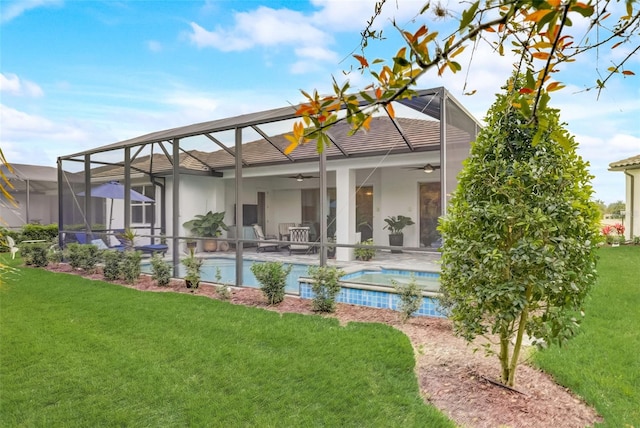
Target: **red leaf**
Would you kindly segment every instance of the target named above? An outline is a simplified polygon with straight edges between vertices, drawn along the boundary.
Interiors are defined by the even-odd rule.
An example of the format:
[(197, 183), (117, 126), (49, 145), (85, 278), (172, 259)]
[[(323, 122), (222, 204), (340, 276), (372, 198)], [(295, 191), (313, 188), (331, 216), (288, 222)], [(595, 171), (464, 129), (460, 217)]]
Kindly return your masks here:
[(366, 58), (360, 55), (354, 54), (356, 55), (352, 55), (360, 62), (361, 67), (366, 68), (370, 67)]

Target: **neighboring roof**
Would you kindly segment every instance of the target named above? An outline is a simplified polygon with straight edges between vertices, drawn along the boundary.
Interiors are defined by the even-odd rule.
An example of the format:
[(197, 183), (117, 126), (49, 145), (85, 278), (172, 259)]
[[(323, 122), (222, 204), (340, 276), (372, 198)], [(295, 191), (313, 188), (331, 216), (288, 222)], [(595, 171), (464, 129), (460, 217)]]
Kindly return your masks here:
[(53, 167), (35, 165), (17, 164), (10, 163), (13, 172), (9, 172), (7, 165), (4, 164), (0, 166), (5, 175), (10, 181), (13, 188), (7, 190), (11, 192), (26, 192), (28, 183), (30, 192), (41, 193), (57, 191), (57, 168)]
[(609, 171), (622, 171), (630, 169), (640, 169), (640, 154), (619, 161), (613, 162), (609, 164)]
[(6, 165), (1, 165), (2, 170), (9, 179), (30, 180), (44, 181), (57, 182), (57, 167), (52, 167), (35, 165), (17, 164), (9, 163), (10, 166), (14, 172), (9, 172)]

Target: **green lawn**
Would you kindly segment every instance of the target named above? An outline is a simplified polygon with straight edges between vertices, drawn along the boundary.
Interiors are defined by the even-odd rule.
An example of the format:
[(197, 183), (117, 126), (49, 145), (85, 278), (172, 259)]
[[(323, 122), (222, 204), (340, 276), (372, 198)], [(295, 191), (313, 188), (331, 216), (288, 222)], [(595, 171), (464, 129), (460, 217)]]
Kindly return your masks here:
[[(193, 296), (169, 293), (145, 293), (106, 283), (35, 269), (19, 269), (17, 274), (6, 276), (0, 290), (0, 425), (5, 426), (342, 426), (453, 426), (443, 415), (422, 403), (413, 371), (414, 363), (410, 342), (402, 333), (384, 325), (354, 323), (344, 329), (334, 319), (290, 314), (284, 315)], [(600, 249), (599, 280), (587, 305), (582, 334), (561, 349), (555, 348), (535, 354), (536, 363), (595, 407), (609, 427), (640, 426), (640, 246)], [(12, 263), (2, 254), (0, 261)]]
[[(423, 427), (454, 426), (439, 411), (425, 404), (419, 394), (411, 345), (407, 337), (393, 328), (379, 324), (352, 324), (341, 328), (335, 319), (279, 313), (229, 304), (206, 298), (174, 293), (146, 293), (111, 284), (38, 269), (20, 268), (16, 274), (5, 276), (0, 291), (0, 425), (13, 427), (64, 426), (312, 426)], [(11, 262), (4, 254), (0, 261)]]
[(553, 348), (536, 354), (535, 362), (542, 368), (553, 375), (556, 380), (586, 399), (605, 418), (604, 427), (640, 427), (640, 247), (622, 246), (617, 248), (606, 247), (600, 250), (598, 267), (599, 279), (586, 306), (583, 333), (571, 341), (563, 349)]

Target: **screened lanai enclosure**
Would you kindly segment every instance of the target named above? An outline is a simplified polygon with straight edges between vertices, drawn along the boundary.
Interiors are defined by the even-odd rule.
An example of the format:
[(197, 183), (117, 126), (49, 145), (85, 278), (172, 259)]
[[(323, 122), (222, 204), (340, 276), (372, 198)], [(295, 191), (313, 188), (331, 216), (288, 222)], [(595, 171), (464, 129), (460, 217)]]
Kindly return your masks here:
[[(101, 239), (108, 245), (116, 245), (123, 229), (135, 231), (135, 246), (164, 249), (177, 277), (188, 240), (197, 242), (197, 254), (210, 258), (223, 258), (235, 266), (232, 283), (243, 286), (243, 268), (248, 259), (270, 258), (284, 261), (305, 258), (308, 264), (325, 265), (329, 255), (335, 264), (345, 266), (355, 259), (354, 251), (367, 241), (378, 251), (371, 263), (384, 260), (387, 255), (416, 258), (436, 252), (440, 244), (437, 224), (456, 185), (456, 177), (479, 129), (479, 124), (445, 88), (417, 90), (417, 97), (392, 103), (396, 116), (392, 118), (382, 112), (374, 116), (369, 131), (349, 136), (349, 124), (341, 121), (329, 131), (332, 144), (319, 155), (314, 142), (299, 147), (290, 154), (284, 154), (289, 143), (284, 136), (294, 128), (296, 105), (164, 130), (58, 158), (60, 245), (73, 242), (80, 236)], [(209, 212), (224, 213), (225, 230), (217, 237), (195, 236), (183, 223)], [(402, 247), (390, 246), (386, 218), (399, 215), (410, 217), (414, 223), (403, 230)], [(114, 181), (123, 188), (122, 196), (111, 197), (95, 193), (99, 186)], [(216, 251), (205, 251), (207, 241), (215, 241)]]

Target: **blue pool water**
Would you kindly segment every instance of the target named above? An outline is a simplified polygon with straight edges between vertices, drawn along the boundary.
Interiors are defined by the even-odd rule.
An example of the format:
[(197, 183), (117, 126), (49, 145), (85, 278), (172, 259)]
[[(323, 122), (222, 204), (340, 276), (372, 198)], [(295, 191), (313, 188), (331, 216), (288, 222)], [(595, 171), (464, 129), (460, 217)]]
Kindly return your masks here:
[[(431, 272), (410, 271), (383, 269), (381, 270), (366, 270), (355, 272), (345, 275), (340, 279), (344, 282), (336, 301), (343, 303), (398, 310), (399, 304), (399, 296), (393, 292), (391, 278), (399, 283), (407, 283), (413, 278), (426, 291), (439, 291), (439, 274)], [(217, 282), (216, 276), (217, 268), (220, 270), (221, 282), (235, 285), (235, 259), (223, 258), (204, 259), (201, 275), (202, 280), (208, 282)], [(308, 271), (309, 265), (301, 264), (292, 264), (293, 267), (287, 279), (285, 290), (287, 294), (297, 294), (306, 299), (312, 299), (314, 294), (309, 283), (299, 282), (299, 277), (308, 277)], [(416, 315), (439, 317), (445, 316), (440, 310), (435, 296), (423, 296), (423, 302)], [(257, 261), (243, 260), (243, 286), (259, 287), (259, 283), (249, 268)], [(374, 285), (391, 288), (389, 291), (361, 288), (359, 285)], [(151, 272), (150, 264), (143, 262), (142, 271), (147, 273)], [(185, 275), (185, 268), (181, 264), (179, 274), (180, 278)]]
[(401, 285), (409, 283), (413, 279), (424, 291), (439, 292), (439, 274), (435, 272), (411, 271), (391, 269), (383, 269), (381, 270), (365, 270), (351, 273), (343, 276), (341, 280), (353, 283), (372, 285), (377, 285), (393, 287), (393, 281)]
[[(223, 258), (210, 258), (204, 260), (201, 271), (201, 279), (206, 282), (217, 282), (216, 277), (218, 267), (221, 275), (220, 282), (232, 285), (236, 284), (235, 259)], [(291, 294), (299, 294), (299, 289), (298, 281), (299, 277), (307, 277), (309, 265), (301, 264), (292, 264), (292, 270), (288, 276), (285, 288), (285, 292)], [(251, 271), (251, 265), (256, 261), (248, 260), (243, 260), (243, 286), (255, 287), (261, 286)], [(142, 271), (147, 273), (151, 272), (151, 268), (149, 264), (142, 264)], [(182, 279), (186, 274), (186, 270), (184, 266), (180, 265), (179, 275)], [(285, 266), (289, 265), (285, 263)]]

